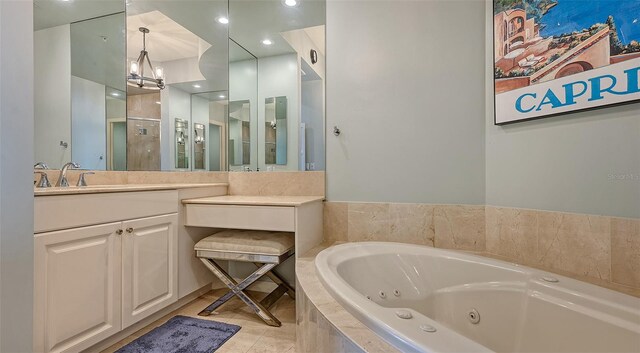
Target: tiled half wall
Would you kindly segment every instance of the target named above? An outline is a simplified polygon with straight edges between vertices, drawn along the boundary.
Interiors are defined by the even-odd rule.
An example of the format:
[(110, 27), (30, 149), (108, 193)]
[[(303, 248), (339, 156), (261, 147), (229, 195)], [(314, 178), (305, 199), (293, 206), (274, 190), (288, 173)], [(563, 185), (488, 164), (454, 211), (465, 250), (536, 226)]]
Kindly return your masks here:
[(324, 233), (326, 242), (381, 241), (390, 241), (416, 244), (476, 252), (483, 255), (521, 264), (589, 282), (640, 297), (640, 219), (629, 219), (601, 216), (487, 206), (375, 203), (326, 202), (324, 210)]
[[(325, 196), (324, 171), (300, 172), (199, 172), (139, 171), (91, 171), (96, 174), (86, 176), (86, 180), (89, 185), (140, 184), (168, 184), (191, 183), (229, 183), (229, 195), (288, 196)], [(76, 185), (80, 173), (87, 171), (69, 170), (67, 176), (70, 185)], [(59, 170), (45, 170), (51, 183), (54, 185), (59, 175)], [(40, 176), (34, 173), (34, 182), (38, 181)], [(34, 170), (41, 173), (43, 170)]]

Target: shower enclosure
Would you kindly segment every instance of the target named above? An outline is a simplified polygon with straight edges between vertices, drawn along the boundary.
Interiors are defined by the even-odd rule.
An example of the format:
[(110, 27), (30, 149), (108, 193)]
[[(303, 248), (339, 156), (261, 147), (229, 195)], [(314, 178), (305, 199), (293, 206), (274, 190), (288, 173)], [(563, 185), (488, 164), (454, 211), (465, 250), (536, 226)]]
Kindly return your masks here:
[(161, 121), (156, 119), (128, 117), (127, 122), (127, 170), (150, 171), (156, 171), (161, 169), (160, 158), (160, 131)]

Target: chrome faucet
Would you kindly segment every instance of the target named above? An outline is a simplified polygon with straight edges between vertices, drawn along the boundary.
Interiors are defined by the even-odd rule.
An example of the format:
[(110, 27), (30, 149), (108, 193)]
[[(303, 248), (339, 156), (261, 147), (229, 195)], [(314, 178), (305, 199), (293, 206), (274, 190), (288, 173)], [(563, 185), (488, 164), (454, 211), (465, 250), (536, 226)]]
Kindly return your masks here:
[(46, 188), (51, 187), (51, 185), (48, 179), (47, 173), (45, 172), (38, 171), (34, 171), (34, 173), (38, 174), (41, 176), (39, 181), (36, 186), (38, 188)]
[(34, 164), (34, 169), (49, 169), (48, 165), (44, 162), (38, 162)]
[(84, 173), (80, 173), (76, 186), (80, 187), (84, 187), (88, 186), (86, 182), (85, 176), (88, 175), (93, 175), (96, 173), (94, 172), (82, 172)]
[(73, 162), (69, 162), (64, 165), (61, 169), (59, 177), (55, 185), (57, 187), (68, 187), (69, 185), (68, 181), (66, 177), (66, 173), (68, 169), (77, 169), (81, 167), (77, 164)]

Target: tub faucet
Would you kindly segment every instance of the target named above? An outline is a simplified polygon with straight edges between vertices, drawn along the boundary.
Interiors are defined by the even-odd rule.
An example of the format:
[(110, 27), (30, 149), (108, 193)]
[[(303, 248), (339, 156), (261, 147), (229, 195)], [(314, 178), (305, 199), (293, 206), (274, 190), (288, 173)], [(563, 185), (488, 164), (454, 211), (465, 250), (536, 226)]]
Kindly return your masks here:
[(68, 187), (69, 185), (68, 181), (66, 177), (66, 173), (68, 169), (77, 169), (81, 167), (77, 164), (73, 162), (69, 162), (64, 165), (61, 169), (59, 177), (55, 185), (57, 187)]

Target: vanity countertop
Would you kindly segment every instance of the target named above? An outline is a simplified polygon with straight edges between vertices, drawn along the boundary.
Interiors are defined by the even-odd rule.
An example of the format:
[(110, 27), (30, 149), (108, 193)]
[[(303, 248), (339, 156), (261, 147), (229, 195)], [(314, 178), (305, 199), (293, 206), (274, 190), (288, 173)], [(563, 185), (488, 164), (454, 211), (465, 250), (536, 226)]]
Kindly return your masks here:
[(251, 196), (230, 195), (226, 196), (217, 196), (182, 200), (183, 204), (221, 205), (232, 205), (275, 206), (284, 206), (295, 207), (314, 202), (321, 202), (325, 198), (321, 196)]
[(171, 190), (191, 188), (210, 187), (227, 187), (229, 183), (179, 183), (175, 184), (128, 184), (106, 185), (94, 185), (83, 187), (78, 187), (74, 186), (66, 187), (34, 188), (34, 196), (74, 195), (79, 194), (108, 193), (123, 192), (145, 191), (164, 190)]

